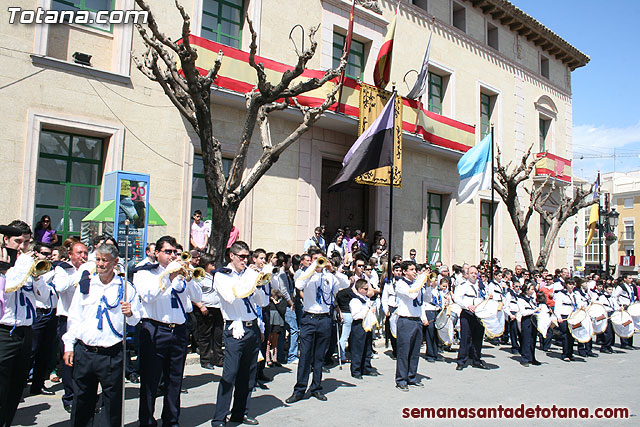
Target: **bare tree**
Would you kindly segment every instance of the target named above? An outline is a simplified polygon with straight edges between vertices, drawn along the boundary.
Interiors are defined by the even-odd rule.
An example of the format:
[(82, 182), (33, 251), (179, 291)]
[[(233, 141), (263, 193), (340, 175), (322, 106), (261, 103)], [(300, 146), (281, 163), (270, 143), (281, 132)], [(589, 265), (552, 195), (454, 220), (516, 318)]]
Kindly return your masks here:
[[(576, 188), (573, 194), (568, 195), (564, 189), (558, 187), (555, 180), (550, 180), (548, 176), (542, 184), (533, 184), (531, 189), (521, 186), (529, 197), (528, 205), (524, 207), (518, 196), (518, 188), (521, 184), (530, 179), (538, 159), (530, 159), (532, 145), (515, 168), (510, 169), (511, 161), (504, 167), (501, 161), (501, 154), (499, 148), (497, 150), (495, 176), (495, 189), (504, 201), (518, 236), (528, 270), (536, 269), (541, 270), (546, 267), (554, 243), (563, 224), (580, 210), (595, 203), (593, 200), (587, 201), (588, 197), (593, 191), (594, 183), (588, 189)], [(529, 222), (534, 211), (539, 213), (549, 227), (544, 244), (535, 262), (528, 235)], [(561, 197), (553, 211), (549, 211), (544, 208), (557, 188)]]
[[(146, 0), (136, 0), (137, 5), (149, 14), (147, 26), (135, 25), (147, 50), (140, 58), (133, 57), (137, 68), (152, 81), (158, 82), (173, 104), (194, 129), (199, 139), (203, 157), (205, 180), (208, 198), (213, 210), (210, 249), (218, 264), (222, 262), (228, 239), (239, 204), (285, 150), (313, 125), (335, 101), (335, 96), (342, 84), (337, 82), (321, 105), (316, 107), (302, 106), (295, 97), (322, 86), (339, 75), (346, 65), (344, 56), (337, 68), (327, 70), (321, 78), (312, 78), (293, 83), (304, 71), (309, 60), (313, 57), (318, 44), (314, 39), (317, 28), (310, 29), (310, 47), (302, 52), (296, 51), (298, 58), (295, 67), (284, 72), (278, 83), (268, 82), (263, 63), (256, 63), (257, 35), (249, 18), (247, 22), (251, 36), (249, 51), (249, 64), (257, 74), (257, 85), (245, 97), (247, 111), (236, 153), (231, 165), (228, 179), (224, 175), (221, 146), (213, 128), (210, 98), (212, 85), (217, 77), (223, 58), (222, 50), (207, 75), (201, 75), (196, 68), (197, 50), (190, 44), (190, 18), (178, 0), (174, 3), (182, 18), (181, 40), (177, 43), (161, 31)], [(291, 107), (299, 108), (303, 119), (294, 131), (280, 141), (272, 141), (269, 125), (269, 113)], [(256, 124), (259, 126), (262, 154), (256, 163), (249, 168), (247, 164), (247, 155)], [(177, 59), (180, 63), (182, 74), (178, 70)]]

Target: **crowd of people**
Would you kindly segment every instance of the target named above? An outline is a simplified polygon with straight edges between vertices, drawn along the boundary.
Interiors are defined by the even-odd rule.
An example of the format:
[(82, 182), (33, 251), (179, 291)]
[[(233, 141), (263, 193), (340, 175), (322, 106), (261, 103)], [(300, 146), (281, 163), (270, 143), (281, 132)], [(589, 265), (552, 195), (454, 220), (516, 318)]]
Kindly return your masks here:
[[(552, 272), (502, 268), (498, 260), (472, 265), (419, 264), (416, 249), (410, 249), (408, 258), (390, 254), (382, 233), (376, 232), (370, 242), (361, 230), (340, 229), (328, 245), (323, 225), (316, 228), (299, 255), (252, 249), (235, 234), (221, 267), (208, 252), (201, 227), (202, 213), (195, 212), (189, 251), (185, 251), (172, 236), (164, 236), (146, 248), (146, 258), (124, 276), (117, 242), (110, 236), (99, 236), (88, 245), (71, 237), (58, 246), (58, 237), (49, 232), (44, 217), (34, 233), (27, 223), (18, 220), (0, 228), (4, 236), (0, 265), (0, 425), (10, 426), (29, 378), (31, 394), (54, 394), (44, 383), (61, 377), (64, 388), (62, 403), (75, 426), (89, 425), (99, 411), (111, 426), (121, 425), (123, 369), (129, 381), (140, 382), (139, 419), (142, 426), (157, 425), (153, 415), (157, 396), (163, 396), (162, 425), (178, 425), (184, 368), (190, 344), (197, 349), (202, 369), (221, 369), (212, 426), (226, 425), (227, 420), (253, 425), (259, 422), (248, 414), (252, 391), (270, 381), (268, 368), (285, 364), (297, 367), (296, 381), (286, 403), (294, 404), (308, 395), (325, 402), (321, 378), (327, 366), (348, 363), (354, 381), (379, 374), (372, 362), (381, 356), (373, 342), (382, 337), (396, 363), (395, 388), (404, 391), (423, 386), (417, 375), (421, 351), (428, 362), (444, 361), (442, 353), (457, 348), (456, 369), (461, 371), (469, 364), (480, 369), (490, 369), (482, 358), (482, 341), (508, 346), (524, 367), (540, 365), (535, 355), (538, 339), (540, 351), (549, 351), (554, 342), (562, 348), (562, 361), (574, 361), (574, 346), (580, 356), (595, 357), (594, 340), (601, 353), (612, 353), (615, 336), (620, 336), (620, 349), (635, 349), (632, 336), (640, 318), (636, 310), (640, 287), (630, 276), (572, 278), (566, 268)], [(99, 383), (102, 396), (101, 408), (96, 408)], [(43, 267), (42, 260), (50, 260), (52, 269)]]

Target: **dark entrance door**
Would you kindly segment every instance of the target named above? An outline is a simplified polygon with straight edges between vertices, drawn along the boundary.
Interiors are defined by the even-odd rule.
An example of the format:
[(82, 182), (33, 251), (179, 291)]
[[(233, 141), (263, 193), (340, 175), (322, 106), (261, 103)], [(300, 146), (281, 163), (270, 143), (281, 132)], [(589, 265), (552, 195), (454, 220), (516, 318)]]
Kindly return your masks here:
[(364, 231), (368, 231), (368, 194), (369, 194), (367, 186), (353, 183), (347, 191), (328, 193), (327, 188), (335, 179), (342, 167), (342, 163), (334, 161), (323, 159), (322, 168), (320, 222), (326, 226), (325, 238), (327, 239), (327, 246), (333, 240), (336, 230), (345, 226), (349, 226), (353, 232), (357, 229)]

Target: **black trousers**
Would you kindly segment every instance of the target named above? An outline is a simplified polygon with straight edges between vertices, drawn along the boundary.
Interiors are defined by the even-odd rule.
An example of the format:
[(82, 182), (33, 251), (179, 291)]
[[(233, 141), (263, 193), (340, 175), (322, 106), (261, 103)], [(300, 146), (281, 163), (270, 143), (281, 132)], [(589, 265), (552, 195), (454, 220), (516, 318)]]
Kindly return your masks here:
[(484, 335), (484, 327), (478, 318), (473, 313), (463, 309), (460, 318), (460, 345), (457, 358), (457, 365), (465, 365), (470, 356), (472, 363), (478, 363), (481, 359), (481, 354), (482, 342)]
[(224, 358), (223, 347), (223, 339), (224, 321), (220, 308), (207, 307), (208, 314), (204, 316), (200, 310), (194, 307), (194, 313), (197, 320), (197, 341), (200, 354), (200, 364), (210, 363), (216, 365), (221, 366)]
[(157, 423), (153, 416), (159, 381), (162, 374), (166, 387), (161, 418), (164, 426), (171, 426), (178, 425), (180, 412), (180, 393), (186, 357), (189, 334), (188, 327), (184, 324), (177, 325), (173, 328), (147, 319), (143, 319), (140, 334), (140, 393), (139, 414), (140, 426), (156, 426)]
[(522, 341), (521, 350), (522, 360), (525, 362), (531, 362), (536, 361), (535, 354), (535, 347), (537, 332), (537, 330), (534, 324), (533, 315), (522, 317), (521, 324), (521, 331)]
[(592, 352), (592, 342), (591, 340), (585, 343), (578, 343), (578, 354), (582, 356), (586, 356), (588, 353)]
[[(63, 361), (61, 364), (61, 377), (64, 389), (62, 400), (64, 406), (70, 406), (73, 401), (73, 367), (67, 366)], [(64, 354), (64, 343), (62, 340), (62, 336), (67, 332), (67, 316), (58, 316), (57, 335), (61, 356)]]
[(328, 313), (320, 316), (304, 313), (301, 319), (300, 330), (300, 357), (298, 365), (297, 377), (297, 381), (294, 387), (294, 394), (304, 394), (307, 387), (310, 374), (313, 369), (313, 377), (311, 386), (308, 391), (312, 392), (321, 391), (322, 371), (323, 363), (329, 342), (331, 331), (331, 319)]
[[(614, 335), (613, 326), (611, 320), (607, 320), (607, 327), (604, 332), (600, 335), (602, 338), (601, 351), (604, 349), (611, 350), (614, 343), (615, 333)], [(611, 315), (608, 312), (607, 315)]]
[(519, 352), (521, 351), (519, 333), (516, 319), (512, 320), (508, 320), (508, 326), (509, 336), (511, 343), (511, 349)]
[(270, 319), (270, 310), (268, 306), (262, 308), (262, 318), (264, 325), (264, 340), (260, 341), (260, 350), (265, 358), (262, 361), (257, 363), (257, 370), (256, 375), (258, 376), (263, 375), (264, 370), (266, 363), (266, 351), (268, 342), (268, 338), (270, 334), (271, 330)]
[(435, 325), (435, 320), (439, 311), (431, 310), (426, 310), (426, 316), (429, 323), (425, 328), (426, 354), (427, 359), (433, 359), (437, 358), (438, 354), (438, 338), (437, 331)]
[(562, 334), (562, 358), (568, 358), (573, 356), (574, 339), (570, 332), (568, 323), (566, 320), (569, 316), (562, 315), (563, 322), (559, 322), (559, 328)]
[(372, 339), (373, 333), (372, 331), (366, 332), (363, 328), (363, 323), (362, 319), (352, 321), (351, 335), (350, 333), (351, 362), (350, 367), (351, 375), (356, 376), (369, 373), (373, 370), (371, 363), (372, 355)]
[(389, 307), (390, 316), (388, 317), (385, 318), (385, 342), (390, 341), (392, 349), (392, 355), (397, 358), (397, 339), (392, 335), (391, 330), (390, 321), (390, 317), (395, 311), (398, 308), (394, 307)]
[[(330, 308), (330, 314), (331, 322), (329, 339), (325, 356), (324, 361), (327, 364), (333, 364), (333, 354), (337, 352), (338, 340), (338, 331), (336, 315), (334, 308)], [(372, 340), (370, 346), (372, 352)]]
[(224, 331), (224, 338), (225, 350), (223, 372), (218, 387), (215, 413), (212, 423), (224, 423), (230, 407), (233, 393), (233, 406), (231, 410), (231, 417), (238, 420), (248, 413), (251, 394), (254, 386), (257, 369), (257, 359), (260, 346), (261, 334), (256, 322), (250, 327), (244, 327), (244, 336), (240, 339), (234, 338), (231, 330), (227, 327)]
[(549, 351), (552, 343), (553, 331), (553, 329), (549, 328), (547, 332), (547, 335), (545, 339), (542, 335), (542, 334), (538, 333), (539, 338), (540, 342), (540, 346), (541, 350), (545, 351)]
[(399, 317), (397, 325), (397, 349), (396, 372), (395, 380), (397, 385), (403, 385), (412, 384), (417, 382), (417, 370), (420, 354), (420, 348), (422, 341), (422, 322), (417, 318)]
[(116, 427), (121, 426), (123, 352), (121, 343), (117, 344), (112, 347), (103, 349), (89, 348), (79, 341), (74, 347), (74, 364), (73, 379), (74, 395), (71, 419), (73, 427), (93, 426), (97, 397), (98, 384), (100, 384), (102, 392), (103, 412), (109, 426)]
[(0, 325), (0, 425), (2, 427), (11, 425), (16, 411), (22, 396), (22, 392), (26, 384), (30, 367), (30, 361), (32, 334), (31, 326), (26, 326), (16, 327), (11, 334), (12, 326)]
[(620, 341), (621, 347), (633, 346), (633, 336), (629, 337), (631, 338), (620, 338)]
[(49, 309), (44, 310), (38, 309), (36, 313), (36, 319), (32, 326), (32, 340), (31, 353), (33, 370), (31, 392), (39, 392), (44, 386), (45, 381), (49, 376), (49, 366), (51, 361), (53, 348), (55, 344), (58, 320), (55, 314), (55, 310), (49, 314)]

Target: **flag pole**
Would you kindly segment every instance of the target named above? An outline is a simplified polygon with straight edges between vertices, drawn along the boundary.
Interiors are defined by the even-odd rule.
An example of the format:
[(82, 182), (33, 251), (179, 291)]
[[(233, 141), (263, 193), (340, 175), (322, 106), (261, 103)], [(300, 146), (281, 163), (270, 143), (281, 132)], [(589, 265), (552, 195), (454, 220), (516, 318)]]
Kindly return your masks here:
[[(392, 267), (392, 231), (393, 209), (394, 166), (395, 160), (395, 152), (392, 152), (392, 160), (391, 165), (389, 171), (389, 186), (390, 190), (389, 201), (389, 226), (388, 233), (389, 233), (387, 245), (387, 255), (388, 259), (387, 278), (390, 283), (393, 272)], [(395, 102), (396, 86), (395, 88), (395, 82), (392, 87), (392, 94), (391, 102)], [(395, 135), (396, 129), (394, 125), (394, 138), (393, 151), (395, 151)], [(395, 122), (395, 111), (394, 113), (394, 124)]]
[(347, 62), (340, 75), (340, 85), (336, 109), (336, 113), (341, 111), (340, 105), (343, 91), (345, 76), (346, 69), (348, 66), (348, 57), (350, 52), (350, 48), (353, 34), (354, 14), (355, 8), (355, 0), (353, 0), (351, 8), (348, 28), (347, 35), (345, 39), (345, 43), (343, 49), (343, 55)]
[[(123, 335), (122, 339), (123, 351), (122, 374), (122, 389), (121, 412), (121, 422), (123, 426), (125, 423), (125, 394), (126, 390), (125, 386), (126, 378), (127, 354), (127, 344), (126, 340), (127, 336), (127, 318), (126, 314), (123, 314)], [(124, 303), (128, 301), (127, 295), (128, 271), (129, 241), (130, 221), (127, 217), (125, 220), (125, 237), (124, 266), (124, 275), (123, 298)]]
[(495, 195), (494, 176), (495, 170), (494, 161), (495, 163), (494, 154), (494, 127), (492, 124), (491, 129), (491, 156), (492, 160), (491, 187), (491, 197), (490, 220), (491, 227), (490, 230), (490, 269), (491, 267), (490, 276), (490, 280), (493, 281), (494, 277), (494, 211)]

